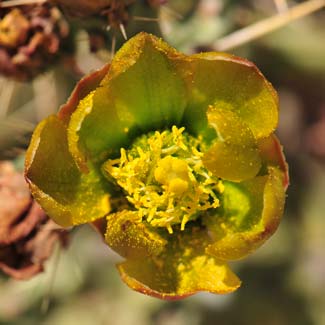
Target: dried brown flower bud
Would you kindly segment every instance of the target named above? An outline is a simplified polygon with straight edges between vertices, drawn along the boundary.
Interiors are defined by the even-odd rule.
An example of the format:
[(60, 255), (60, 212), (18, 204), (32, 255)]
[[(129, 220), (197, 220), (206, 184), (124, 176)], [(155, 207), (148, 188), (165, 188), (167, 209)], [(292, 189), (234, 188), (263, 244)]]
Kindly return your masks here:
[(5, 16), (0, 22), (0, 45), (10, 48), (14, 48), (22, 44), (26, 41), (29, 24), (28, 20), (27, 20), (19, 9), (13, 9), (10, 13)]
[(69, 26), (59, 10), (59, 9), (46, 3), (41, 5), (29, 5), (16, 7), (2, 8), (0, 11), (0, 73), (19, 80), (26, 80), (32, 78), (45, 69), (57, 59), (66, 41), (69, 34)]
[(27, 279), (43, 271), (43, 264), (51, 255), (56, 242), (66, 245), (67, 241), (67, 232), (61, 229), (52, 221), (48, 218), (44, 212), (31, 197), (27, 186), (22, 175), (16, 171), (11, 163), (7, 161), (5, 162), (0, 162), (0, 269), (9, 276), (16, 279)]

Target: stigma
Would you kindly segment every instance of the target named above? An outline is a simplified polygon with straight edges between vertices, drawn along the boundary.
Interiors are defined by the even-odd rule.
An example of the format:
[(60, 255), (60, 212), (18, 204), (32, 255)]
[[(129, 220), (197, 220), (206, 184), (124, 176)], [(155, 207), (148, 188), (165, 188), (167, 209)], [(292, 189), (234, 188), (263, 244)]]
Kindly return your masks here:
[(218, 198), (222, 192), (223, 188), (222, 182), (204, 167), (201, 159), (203, 155), (204, 145), (202, 139), (194, 137), (186, 133), (184, 128), (173, 126), (171, 130), (166, 130), (162, 132), (157, 131), (140, 137), (135, 141), (129, 149), (121, 148), (119, 159), (111, 159), (105, 162), (102, 169), (107, 178), (115, 183), (125, 194), (128, 201), (134, 210), (138, 212), (139, 222), (147, 222), (153, 227), (165, 227), (171, 235), (175, 228), (184, 231), (187, 222), (200, 218), (206, 211), (218, 208), (220, 204)]

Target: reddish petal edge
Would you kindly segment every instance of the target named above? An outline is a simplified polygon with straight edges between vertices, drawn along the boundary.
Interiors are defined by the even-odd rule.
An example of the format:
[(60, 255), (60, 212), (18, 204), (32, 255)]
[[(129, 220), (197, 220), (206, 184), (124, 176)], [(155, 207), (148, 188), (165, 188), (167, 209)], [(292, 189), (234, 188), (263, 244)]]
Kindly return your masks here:
[(101, 237), (104, 242), (105, 240), (105, 235), (107, 227), (107, 222), (106, 218), (101, 218), (94, 221), (89, 224)]
[(71, 115), (77, 107), (80, 100), (82, 99), (87, 95), (93, 90), (98, 87), (100, 83), (109, 70), (111, 64), (106, 64), (100, 69), (92, 72), (81, 79), (77, 84), (67, 102), (61, 106), (57, 116), (62, 120), (67, 123), (69, 120)]
[(286, 162), (285, 157), (283, 151), (283, 147), (280, 143), (279, 140), (276, 135), (275, 136), (274, 134), (269, 137), (261, 140), (259, 143), (259, 148), (263, 159), (272, 164), (272, 163), (280, 167), (283, 172), (284, 172), (284, 176), (283, 185), (286, 191), (288, 187), (290, 182), (289, 178), (289, 174), (288, 165)]

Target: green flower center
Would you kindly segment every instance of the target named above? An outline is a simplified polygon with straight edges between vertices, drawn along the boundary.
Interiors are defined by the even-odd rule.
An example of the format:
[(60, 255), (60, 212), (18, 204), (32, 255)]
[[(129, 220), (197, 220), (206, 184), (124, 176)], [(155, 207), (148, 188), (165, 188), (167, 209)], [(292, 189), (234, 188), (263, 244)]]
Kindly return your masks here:
[(173, 233), (173, 225), (180, 225), (180, 229), (184, 230), (187, 222), (198, 218), (204, 211), (219, 207), (218, 195), (223, 192), (223, 184), (218, 178), (213, 176), (204, 166), (201, 159), (203, 155), (202, 150), (202, 139), (198, 139), (184, 132), (185, 128), (178, 128), (174, 125), (171, 131), (155, 132), (139, 137), (128, 151), (122, 148), (120, 158), (106, 161), (102, 168), (106, 175), (122, 188), (129, 203), (138, 211), (139, 221), (145, 220), (154, 227), (166, 227), (169, 233)]

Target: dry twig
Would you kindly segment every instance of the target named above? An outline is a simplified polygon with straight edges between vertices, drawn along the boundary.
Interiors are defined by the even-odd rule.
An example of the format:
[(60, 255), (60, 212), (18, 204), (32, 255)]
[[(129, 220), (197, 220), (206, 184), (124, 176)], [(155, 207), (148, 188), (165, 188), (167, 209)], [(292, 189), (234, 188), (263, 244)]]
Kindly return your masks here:
[(219, 51), (226, 51), (233, 48), (240, 46), (278, 29), (286, 25), (295, 20), (308, 15), (325, 7), (325, 0), (309, 0), (293, 7), (284, 12), (280, 13), (276, 15), (258, 22), (239, 30), (216, 41), (212, 46), (215, 49)]

